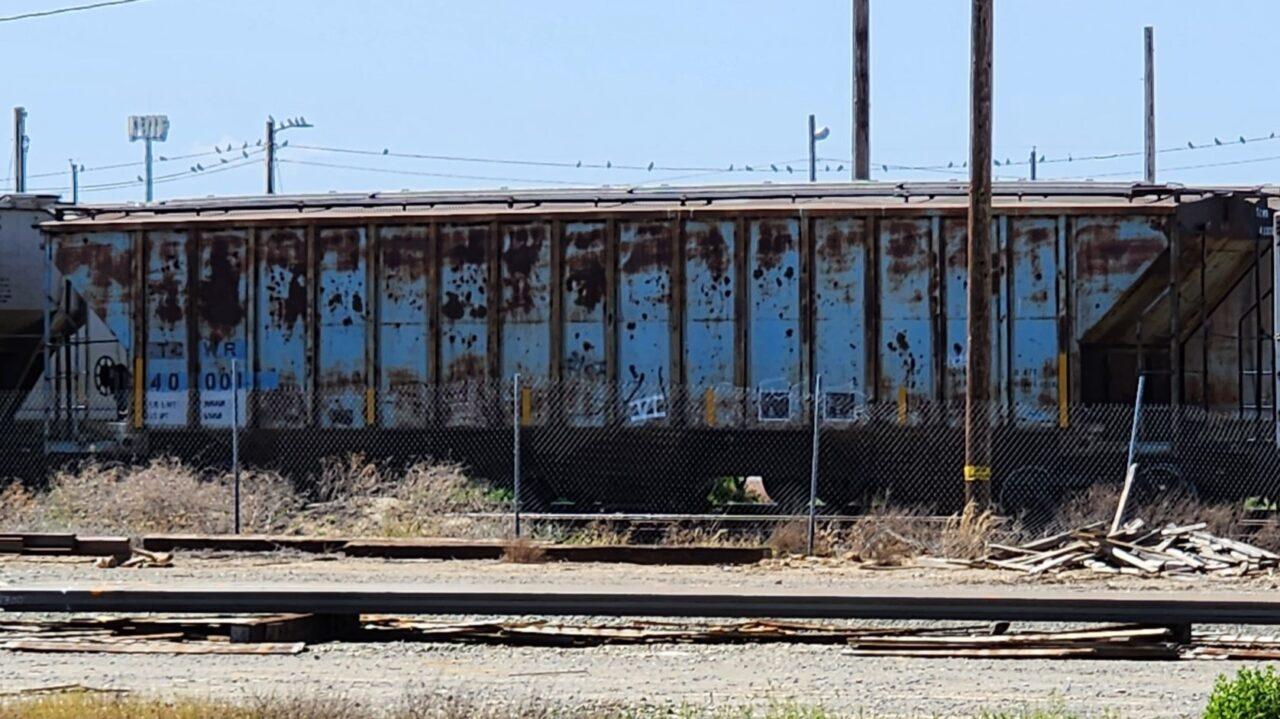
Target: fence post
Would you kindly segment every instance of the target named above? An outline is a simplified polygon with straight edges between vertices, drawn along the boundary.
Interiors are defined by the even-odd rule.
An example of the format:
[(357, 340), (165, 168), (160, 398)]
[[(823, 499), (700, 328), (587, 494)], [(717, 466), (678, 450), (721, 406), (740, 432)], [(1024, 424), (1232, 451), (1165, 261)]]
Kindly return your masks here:
[(821, 374), (815, 377), (813, 394), (811, 468), (808, 521), (807, 552), (811, 557), (814, 553), (815, 547), (816, 511), (818, 476), (819, 442), (821, 390)]
[(232, 449), (232, 465), (234, 490), (234, 533), (238, 535), (241, 531), (241, 486), (238, 439), (239, 397), (239, 379), (238, 360), (233, 358), (231, 361), (232, 387), (231, 443)]
[(513, 491), (514, 513), (514, 531), (516, 539), (521, 536), (521, 492), (520, 445), (521, 399), (520, 374), (516, 373), (513, 380), (513, 399), (512, 408), (513, 430)]

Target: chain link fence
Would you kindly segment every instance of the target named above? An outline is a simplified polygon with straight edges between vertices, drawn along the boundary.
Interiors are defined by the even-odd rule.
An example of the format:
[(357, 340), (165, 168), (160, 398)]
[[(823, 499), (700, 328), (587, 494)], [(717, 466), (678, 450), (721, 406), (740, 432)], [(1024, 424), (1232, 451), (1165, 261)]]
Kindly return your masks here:
[[(803, 387), (676, 386), (626, 394), (601, 380), (551, 382), (514, 376), (497, 381), (401, 386), (379, 393), (320, 386), (313, 395), (294, 389), (150, 393), (140, 414), (129, 397), (90, 400), (65, 391), (5, 395), (0, 476), (38, 495), (53, 482), (109, 466), (117, 483), (138, 467), (177, 467), (224, 493), (233, 531), (351, 531), (509, 536), (557, 518), (576, 521), (675, 518), (709, 522), (855, 515), (884, 504), (949, 515), (963, 505), (963, 407), (942, 404), (870, 403), (850, 387), (809, 390)], [(1000, 511), (1033, 525), (1046, 523), (1088, 489), (1123, 483), (1135, 409), (1131, 406), (993, 406), (993, 496)], [(1137, 449), (1136, 499), (1175, 495), (1266, 510), (1280, 494), (1280, 461), (1271, 414), (1150, 405), (1142, 409)], [(399, 506), (395, 523), (292, 522), (291, 515), (322, 514), (358, 495), (370, 506)], [(272, 516), (273, 525), (236, 520), (240, 502), (255, 502), (252, 517)], [(263, 494), (263, 481), (275, 482), (289, 491)], [(259, 507), (265, 495), (279, 507)]]

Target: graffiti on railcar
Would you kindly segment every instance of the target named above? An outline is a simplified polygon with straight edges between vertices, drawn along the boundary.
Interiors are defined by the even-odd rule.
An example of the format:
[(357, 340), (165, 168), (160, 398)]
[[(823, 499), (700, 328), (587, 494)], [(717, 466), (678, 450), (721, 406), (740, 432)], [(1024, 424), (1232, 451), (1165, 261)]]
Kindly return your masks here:
[(671, 318), (672, 224), (665, 221), (621, 223), (619, 230), (619, 330), (618, 353), (620, 398), (633, 421), (665, 420), (671, 386), (670, 368), (671, 364), (670, 322)]
[(927, 219), (886, 219), (881, 221), (879, 240), (880, 299), (879, 396), (891, 402), (902, 396), (910, 407), (929, 400), (932, 393), (933, 334), (931, 324), (930, 297), (935, 280), (931, 244), (931, 222)]
[(814, 311), (814, 373), (822, 376), (825, 418), (831, 421), (850, 421), (864, 417), (868, 400), (865, 339), (866, 335), (867, 223), (863, 219), (824, 219), (815, 220)]
[(146, 298), (146, 332), (145, 421), (149, 427), (182, 427), (188, 424), (189, 387), (187, 307), (188, 303), (188, 235), (184, 232), (159, 231), (147, 233)]
[(310, 409), (306, 335), (309, 322), (309, 299), (306, 262), (307, 254), (305, 231), (299, 227), (263, 230), (259, 237), (256, 320), (256, 339), (257, 359), (255, 423), (266, 428), (300, 427), (307, 423)]
[(502, 375), (505, 379), (519, 373), (527, 401), (522, 400), (521, 406), (528, 410), (524, 422), (542, 423), (549, 409), (544, 390), (545, 381), (551, 376), (551, 253), (550, 228), (544, 222), (505, 226), (502, 231), (501, 263)]
[(737, 427), (742, 419), (742, 405), (735, 381), (735, 359), (737, 352), (735, 340), (737, 276), (735, 265), (736, 225), (732, 220), (715, 221), (688, 221), (685, 225), (685, 372), (690, 394), (687, 421), (696, 425), (711, 427)]
[(606, 266), (606, 223), (600, 222), (567, 223), (564, 228), (563, 289), (564, 322), (563, 337), (563, 376), (565, 380), (565, 409), (570, 423), (580, 426), (595, 426), (603, 424), (606, 418), (607, 374), (605, 339), (607, 277)]
[(802, 378), (801, 354), (802, 350), (801, 325), (799, 223), (796, 219), (781, 220), (754, 220), (750, 222), (750, 241), (748, 263), (748, 314), (749, 318), (748, 367), (749, 385), (757, 395), (755, 418), (760, 422), (785, 423), (799, 420), (803, 413), (798, 401)]
[(318, 276), (318, 327), (317, 384), (318, 422), (321, 427), (358, 428), (365, 425), (366, 405), (365, 342), (367, 301), (365, 254), (365, 232), (363, 228), (319, 229), (317, 234)]
[[(196, 298), (199, 341), (197, 356), (199, 364), (198, 381), (200, 423), (204, 426), (230, 426), (233, 411), (237, 406), (231, 392), (238, 392), (237, 423), (243, 426), (247, 415), (247, 389), (253, 368), (246, 363), (251, 356), (247, 334), (248, 285), (245, 268), (245, 262), (248, 244), (248, 232), (242, 230), (203, 233), (200, 239), (200, 260)], [(232, 361), (237, 364), (233, 373)]]
[(490, 232), (488, 225), (446, 226), (440, 229), (441, 272), (440, 292), (440, 349), (442, 400), (446, 423), (455, 426), (478, 426), (484, 423), (487, 401), (488, 355), (488, 247)]
[(1051, 422), (1057, 419), (1058, 346), (1057, 341), (1057, 219), (1052, 217), (1011, 217), (1008, 239), (1012, 285), (1010, 324), (1012, 351), (1010, 362), (1011, 399), (1016, 419), (1022, 422)]
[(430, 408), (428, 339), (431, 335), (428, 302), (428, 256), (429, 228), (425, 226), (381, 227), (378, 233), (380, 298), (378, 350), (379, 373), (378, 380), (379, 419), (383, 427), (393, 428), (426, 426)]

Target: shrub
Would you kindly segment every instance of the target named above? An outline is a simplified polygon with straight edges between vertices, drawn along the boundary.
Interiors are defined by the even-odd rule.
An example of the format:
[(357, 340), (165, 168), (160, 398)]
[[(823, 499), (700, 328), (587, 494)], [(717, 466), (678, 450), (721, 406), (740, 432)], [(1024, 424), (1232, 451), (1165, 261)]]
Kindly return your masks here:
[(1261, 670), (1241, 669), (1234, 679), (1222, 675), (1217, 679), (1204, 714), (1204, 719), (1280, 719), (1280, 675), (1276, 674), (1273, 667), (1269, 666)]

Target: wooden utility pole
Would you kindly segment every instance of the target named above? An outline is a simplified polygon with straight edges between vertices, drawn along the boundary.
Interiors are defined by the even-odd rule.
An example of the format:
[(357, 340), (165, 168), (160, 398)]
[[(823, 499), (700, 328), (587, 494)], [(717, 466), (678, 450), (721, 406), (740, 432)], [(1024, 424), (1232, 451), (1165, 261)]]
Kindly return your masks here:
[(852, 145), (854, 150), (852, 169), (854, 180), (869, 180), (869, 0), (853, 0), (854, 9), (853, 16), (853, 131)]
[(1154, 185), (1156, 181), (1155, 116), (1154, 58), (1154, 32), (1152, 26), (1145, 26), (1144, 31), (1145, 78), (1145, 183)]
[(966, 506), (982, 511), (989, 506), (991, 495), (991, 426), (990, 387), (991, 353), (991, 223), (993, 0), (972, 0), (971, 34), (971, 105), (969, 218), (967, 257), (968, 269), (965, 434), (964, 482)]

